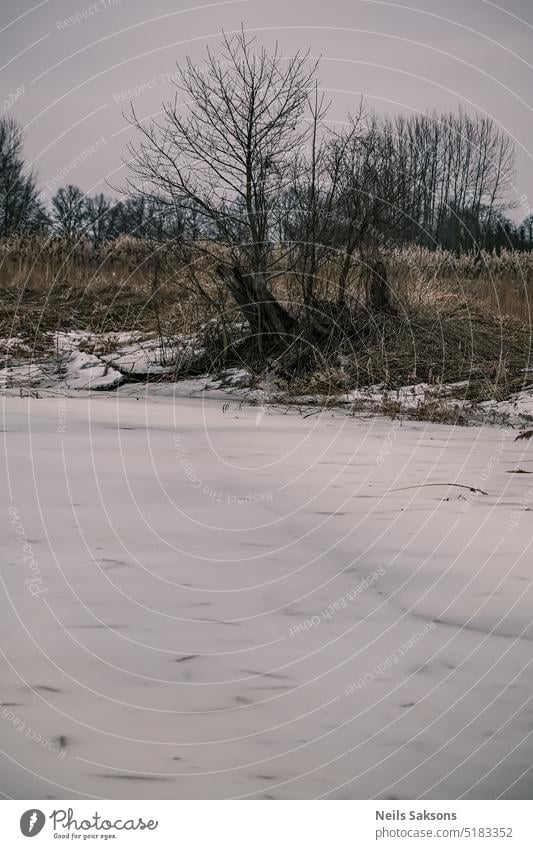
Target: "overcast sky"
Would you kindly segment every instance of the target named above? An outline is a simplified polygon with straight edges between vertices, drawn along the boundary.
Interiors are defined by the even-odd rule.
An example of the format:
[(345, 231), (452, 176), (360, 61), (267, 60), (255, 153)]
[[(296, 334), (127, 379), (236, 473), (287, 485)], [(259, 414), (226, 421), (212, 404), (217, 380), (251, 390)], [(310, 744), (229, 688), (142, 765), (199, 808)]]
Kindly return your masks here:
[[(207, 45), (215, 48), (221, 28), (229, 32), (243, 26), (267, 45), (277, 40), (285, 54), (310, 47), (312, 55), (321, 56), (320, 82), (333, 101), (329, 119), (341, 122), (363, 94), (374, 109), (389, 112), (464, 108), (491, 116), (515, 140), (517, 152), (516, 199), (524, 195), (516, 217), (524, 217), (533, 201), (533, 0), (502, 0), (501, 4), (480, 0), (243, 0), (207, 3), (199, 0), (47, 0), (2, 0), (0, 14), (3, 107), (26, 127), (26, 150), (38, 173), (42, 188), (52, 190), (69, 181), (88, 191), (109, 191), (106, 180), (118, 185), (124, 182), (122, 162), (132, 132), (122, 116), (135, 89), (135, 108), (140, 117), (159, 112), (161, 101), (173, 96), (172, 73), (187, 54), (200, 61)], [(76, 166), (73, 161), (86, 149), (94, 151)]]

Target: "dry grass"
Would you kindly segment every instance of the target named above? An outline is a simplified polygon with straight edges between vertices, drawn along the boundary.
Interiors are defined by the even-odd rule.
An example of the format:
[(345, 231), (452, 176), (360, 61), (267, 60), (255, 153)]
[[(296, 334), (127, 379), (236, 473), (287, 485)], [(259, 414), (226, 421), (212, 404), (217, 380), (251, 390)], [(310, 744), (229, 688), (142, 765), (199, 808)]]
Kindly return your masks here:
[(408, 304), (410, 308), (437, 303), (442, 310), (446, 309), (446, 302), (456, 300), (475, 304), (493, 315), (515, 318), (527, 325), (531, 325), (533, 298), (533, 254), (504, 251), (499, 256), (482, 252), (477, 260), (474, 256), (457, 257), (444, 251), (432, 251), (416, 248), (404, 250), (393, 250), (389, 257), (391, 279), (400, 302)]
[[(359, 267), (354, 266), (347, 303), (340, 311), (336, 304), (336, 268), (332, 267), (317, 283), (317, 309), (324, 311), (332, 331), (311, 353), (305, 373), (291, 382), (291, 393), (315, 392), (327, 395), (347, 391), (356, 386), (382, 384), (391, 388), (418, 382), (437, 384), (467, 380), (470, 401), (491, 397), (504, 398), (527, 383), (530, 360), (530, 299), (533, 294), (533, 255), (503, 252), (501, 256), (483, 255), (479, 260), (415, 248), (391, 251), (387, 257), (395, 310), (393, 315), (370, 315), (365, 308)], [(203, 341), (213, 365), (246, 365), (247, 349), (231, 332), (236, 318), (235, 306), (208, 272), (206, 259), (187, 261), (170, 245), (162, 251), (154, 244), (126, 237), (97, 249), (86, 240), (74, 244), (17, 237), (0, 243), (0, 337), (21, 337), (34, 354), (48, 348), (53, 331), (68, 329), (156, 334), (166, 337), (194, 333), (203, 326)], [(293, 309), (298, 310), (299, 294), (297, 283), (289, 276), (277, 279), (276, 294)]]
[(171, 254), (161, 254), (157, 274), (155, 246), (140, 240), (124, 238), (98, 249), (83, 240), (74, 244), (36, 239), (17, 238), (0, 242), (0, 338), (19, 336), (35, 353), (47, 348), (51, 334), (59, 330), (89, 330), (95, 332), (139, 332), (147, 334), (171, 335), (190, 332), (209, 316), (204, 300), (195, 298), (188, 285), (181, 285), (177, 271), (181, 266)]

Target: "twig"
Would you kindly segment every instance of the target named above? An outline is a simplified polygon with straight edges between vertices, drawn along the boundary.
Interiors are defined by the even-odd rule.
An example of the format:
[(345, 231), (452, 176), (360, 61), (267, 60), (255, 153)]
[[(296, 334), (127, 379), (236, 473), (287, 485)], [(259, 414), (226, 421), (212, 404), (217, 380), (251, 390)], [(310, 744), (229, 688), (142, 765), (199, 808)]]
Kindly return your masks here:
[(488, 495), (488, 493), (478, 488), (473, 487), (459, 484), (455, 483), (428, 483), (424, 484), (409, 486), (396, 489), (390, 489), (385, 492), (396, 492), (419, 488), (423, 487), (440, 486), (457, 487), (466, 489), (473, 493), (478, 493), (484, 495)]

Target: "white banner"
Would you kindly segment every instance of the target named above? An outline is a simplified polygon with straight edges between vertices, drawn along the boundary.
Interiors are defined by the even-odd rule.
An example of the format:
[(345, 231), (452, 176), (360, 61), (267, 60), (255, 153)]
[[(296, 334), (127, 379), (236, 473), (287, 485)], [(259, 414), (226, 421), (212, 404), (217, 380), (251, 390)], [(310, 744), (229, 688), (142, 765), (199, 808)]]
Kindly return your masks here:
[(36, 848), (62, 845), (67, 840), (80, 845), (134, 847), (189, 847), (199, 849), (226, 846), (236, 849), (282, 849), (299, 846), (308, 849), (323, 849), (327, 846), (353, 847), (359, 849), (372, 846), (413, 848), (418, 846), (497, 847), (529, 849), (533, 846), (530, 821), (531, 803), (524, 801), (421, 802), (323, 801), (286, 801), (266, 807), (264, 801), (58, 801), (10, 801), (0, 804), (1, 845), (7, 848), (32, 845)]

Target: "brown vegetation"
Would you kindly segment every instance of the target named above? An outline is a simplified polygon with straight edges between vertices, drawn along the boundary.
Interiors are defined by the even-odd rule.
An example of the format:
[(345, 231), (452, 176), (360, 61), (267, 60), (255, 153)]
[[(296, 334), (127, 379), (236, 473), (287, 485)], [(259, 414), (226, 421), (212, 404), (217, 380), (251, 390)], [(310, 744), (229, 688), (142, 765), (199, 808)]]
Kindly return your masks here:
[[(525, 384), (530, 360), (530, 298), (533, 291), (533, 256), (526, 254), (482, 255), (481, 262), (451, 254), (414, 248), (390, 251), (386, 256), (393, 309), (384, 313), (367, 308), (366, 268), (361, 262), (352, 269), (342, 305), (335, 300), (329, 275), (317, 278), (312, 308), (329, 335), (319, 346), (310, 346), (301, 366), (290, 376), (295, 390), (338, 391), (379, 383), (393, 387), (419, 382), (437, 383), (468, 380), (467, 397), (505, 397)], [(0, 336), (22, 338), (34, 354), (50, 347), (53, 330), (123, 331), (170, 337), (196, 333), (208, 347), (211, 368), (245, 364), (260, 371), (263, 365), (240, 332), (234, 332), (241, 315), (238, 305), (212, 272), (216, 257), (185, 255), (177, 245), (158, 246), (146, 241), (126, 238), (96, 248), (92, 242), (65, 243), (42, 239), (15, 237), (0, 243)], [(301, 310), (301, 291), (297, 280), (287, 274), (277, 277), (273, 293), (288, 315), (296, 318)], [(270, 359), (268, 366), (287, 378), (284, 357)], [(337, 279), (333, 267), (330, 279)]]

